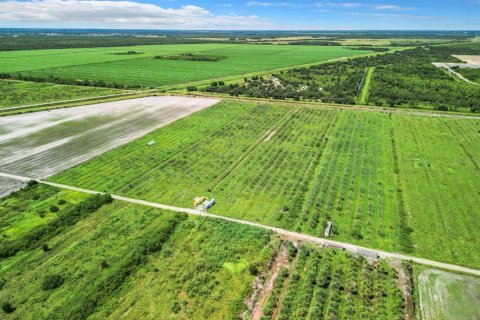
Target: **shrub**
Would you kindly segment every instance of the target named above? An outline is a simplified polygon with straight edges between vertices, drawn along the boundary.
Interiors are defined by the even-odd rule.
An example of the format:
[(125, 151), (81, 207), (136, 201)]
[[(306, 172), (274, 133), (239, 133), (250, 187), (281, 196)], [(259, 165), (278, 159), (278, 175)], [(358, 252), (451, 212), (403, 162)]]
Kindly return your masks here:
[(198, 88), (195, 86), (188, 86), (187, 89), (187, 91), (191, 92), (196, 91), (198, 91)]
[(4, 287), (6, 283), (6, 280), (4, 279), (0, 279), (0, 289), (1, 291)]
[(259, 274), (259, 267), (257, 263), (253, 263), (255, 264), (250, 264), (249, 267), (249, 273), (253, 276), (255, 276)]
[(361, 230), (355, 229), (351, 232), (352, 237), (358, 240), (364, 239), (363, 238), (363, 236), (360, 231)]
[(57, 206), (53, 205), (51, 206), (50, 207), (50, 212), (55, 213), (59, 211), (59, 208)]
[(63, 199), (59, 199), (58, 204), (58, 205), (62, 205), (66, 204), (66, 201)]
[(104, 269), (108, 268), (109, 266), (108, 262), (105, 260), (101, 260), (100, 263), (101, 268)]
[(51, 290), (53, 290), (59, 287), (64, 283), (64, 279), (61, 275), (57, 274), (53, 274), (55, 275), (47, 275), (44, 279), (42, 283), (42, 290), (46, 291)]
[(15, 307), (13, 307), (11, 303), (6, 301), (4, 302), (2, 302), (1, 307), (4, 312), (8, 314), (11, 313), (15, 311)]
[(48, 245), (48, 244), (44, 243), (42, 246), (42, 250), (45, 252), (46, 252), (50, 251), (50, 249)]
[(26, 186), (30, 188), (35, 186), (39, 183), (38, 182), (34, 180), (30, 180), (27, 184), (28, 185)]
[(181, 308), (179, 303), (177, 302), (173, 303), (173, 304), (171, 308), (171, 311), (176, 314), (181, 311)]

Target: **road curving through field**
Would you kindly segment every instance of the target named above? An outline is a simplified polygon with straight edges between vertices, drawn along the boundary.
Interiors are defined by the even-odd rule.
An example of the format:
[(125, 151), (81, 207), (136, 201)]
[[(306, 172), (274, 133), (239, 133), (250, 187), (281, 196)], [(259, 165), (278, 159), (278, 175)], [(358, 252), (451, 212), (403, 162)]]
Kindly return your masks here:
[[(287, 239), (294, 241), (299, 241), (348, 251), (353, 253), (364, 252), (373, 253), (382, 259), (396, 259), (404, 261), (411, 262), (435, 268), (478, 276), (480, 276), (480, 270), (442, 262), (411, 256), (398, 253), (388, 252), (360, 246), (354, 244), (326, 239), (287, 230), (254, 222), (213, 214), (201, 210), (188, 208), (177, 207), (119, 195), (112, 194), (112, 198), (119, 201), (161, 209), (190, 215), (222, 220), (264, 229), (271, 231)], [(28, 177), (0, 172), (0, 177), (2, 177), (26, 182), (34, 180), (40, 183), (63, 189), (92, 194), (98, 194), (103, 193), (96, 191), (42, 180), (38, 180)]]

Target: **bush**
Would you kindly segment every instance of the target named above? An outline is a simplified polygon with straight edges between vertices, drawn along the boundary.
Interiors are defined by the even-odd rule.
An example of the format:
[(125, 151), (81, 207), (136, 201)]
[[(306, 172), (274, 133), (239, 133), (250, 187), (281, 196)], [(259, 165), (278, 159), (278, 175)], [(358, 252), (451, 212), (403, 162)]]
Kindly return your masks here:
[(181, 311), (181, 308), (179, 303), (177, 302), (176, 302), (172, 305), (171, 310), (172, 312), (176, 314)]
[(46, 243), (42, 245), (42, 249), (45, 253), (46, 252), (50, 251), (50, 249), (48, 245), (48, 243), (47, 245)]
[(4, 303), (3, 301), (1, 307), (4, 312), (8, 314), (13, 312), (15, 311), (15, 307), (13, 307), (11, 303), (6, 301)]
[(100, 265), (102, 269), (105, 269), (109, 267), (109, 265), (107, 261), (105, 260), (101, 260)]
[(250, 264), (249, 267), (249, 273), (253, 276), (257, 276), (259, 273), (259, 267), (257, 263), (253, 263), (255, 264)]
[(1, 291), (4, 287), (6, 283), (6, 280), (4, 279), (0, 279), (0, 289)]
[(55, 213), (59, 211), (59, 208), (57, 206), (53, 205), (51, 206), (50, 207), (50, 212)]
[(42, 290), (46, 291), (50, 290), (53, 290), (59, 287), (64, 283), (64, 278), (60, 275), (57, 274), (53, 275), (49, 275), (45, 277), (42, 283)]
[(31, 180), (27, 183), (27, 187), (31, 188), (32, 187), (36, 186), (38, 183), (37, 181)]
[(195, 86), (188, 86), (187, 89), (187, 91), (191, 92), (196, 91), (198, 91), (198, 88)]
[(64, 199), (60, 199), (58, 202), (58, 205), (62, 205), (66, 204), (66, 201)]

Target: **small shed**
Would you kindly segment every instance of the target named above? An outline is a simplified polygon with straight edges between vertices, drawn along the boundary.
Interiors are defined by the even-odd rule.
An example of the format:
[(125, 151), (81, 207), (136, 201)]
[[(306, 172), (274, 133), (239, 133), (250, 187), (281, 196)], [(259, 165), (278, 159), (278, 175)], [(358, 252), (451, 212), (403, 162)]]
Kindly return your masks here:
[(327, 223), (327, 227), (325, 228), (324, 235), (325, 237), (329, 237), (330, 233), (331, 233), (332, 223), (333, 222), (329, 221)]

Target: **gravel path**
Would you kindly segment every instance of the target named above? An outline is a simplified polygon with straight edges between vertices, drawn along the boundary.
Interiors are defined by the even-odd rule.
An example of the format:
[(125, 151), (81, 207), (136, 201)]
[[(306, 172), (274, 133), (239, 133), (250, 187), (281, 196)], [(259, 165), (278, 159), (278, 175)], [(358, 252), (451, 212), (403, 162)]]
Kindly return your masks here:
[[(112, 198), (119, 201), (151, 207), (196, 216), (218, 219), (264, 229), (278, 234), (290, 240), (304, 242), (341, 249), (354, 253), (362, 252), (375, 253), (379, 258), (386, 259), (396, 259), (404, 261), (408, 261), (436, 268), (478, 276), (480, 276), (480, 270), (447, 263), (396, 253), (388, 252), (360, 246), (354, 244), (336, 241), (312, 236), (275, 227), (238, 219), (212, 214), (205, 211), (195, 209), (178, 207), (156, 203), (138, 199), (112, 194)], [(40, 180), (41, 183), (59, 188), (86, 193), (91, 194), (95, 194), (102, 193), (96, 191)], [(26, 181), (35, 180), (29, 177), (0, 173), (0, 177), (8, 178), (26, 182)]]

